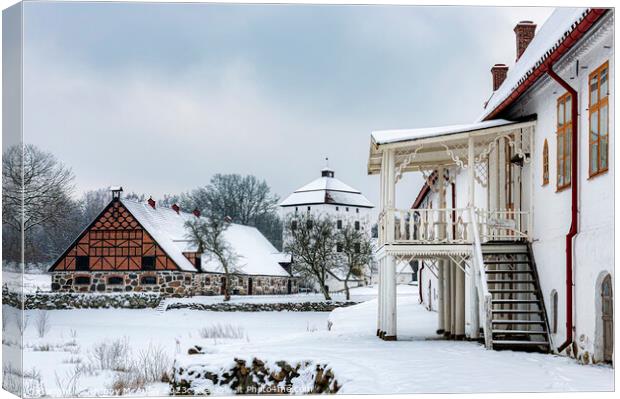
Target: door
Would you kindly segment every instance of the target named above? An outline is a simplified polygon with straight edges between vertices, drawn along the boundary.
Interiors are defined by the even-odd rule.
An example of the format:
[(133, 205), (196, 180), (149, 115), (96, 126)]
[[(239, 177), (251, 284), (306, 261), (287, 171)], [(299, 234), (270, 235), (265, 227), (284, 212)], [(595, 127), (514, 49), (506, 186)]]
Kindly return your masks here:
[(602, 284), (601, 294), (602, 296), (602, 311), (603, 333), (603, 357), (605, 362), (612, 362), (613, 352), (613, 298), (611, 276), (607, 274)]
[(253, 281), (251, 277), (249, 278), (248, 279), (248, 295), (253, 295)]
[(220, 294), (223, 295), (225, 294), (226, 286), (226, 277), (224, 276), (222, 277), (221, 278), (221, 290)]
[(292, 280), (289, 279), (287, 283), (287, 290), (288, 294), (292, 294)]

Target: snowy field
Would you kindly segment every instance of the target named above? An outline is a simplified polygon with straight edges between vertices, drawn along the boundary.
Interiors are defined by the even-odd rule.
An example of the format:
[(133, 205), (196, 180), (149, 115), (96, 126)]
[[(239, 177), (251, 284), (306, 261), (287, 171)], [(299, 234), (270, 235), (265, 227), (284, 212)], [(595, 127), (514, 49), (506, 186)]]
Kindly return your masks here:
[[(496, 392), (531, 391), (601, 391), (613, 389), (613, 369), (607, 366), (581, 366), (571, 359), (551, 355), (488, 351), (476, 343), (438, 340), (434, 332), (436, 325), (436, 313), (427, 312), (418, 302), (415, 287), (399, 286), (398, 328), (399, 342), (383, 342), (375, 337), (376, 299), (351, 307), (338, 309), (331, 313), (306, 312), (212, 312), (181, 309), (159, 313), (153, 309), (138, 310), (118, 309), (49, 311), (49, 330), (40, 338), (37, 329), (42, 313), (38, 311), (27, 311), (28, 325), (25, 331), (24, 364), (30, 390), (52, 396), (75, 394), (82, 396), (111, 395), (121, 386), (128, 389), (122, 393), (133, 395), (168, 395), (168, 385), (159, 381), (135, 385), (135, 390), (122, 379), (128, 373), (125, 365), (105, 367), (97, 357), (97, 349), (119, 344), (124, 353), (120, 357), (140, 364), (141, 354), (161, 359), (169, 366), (175, 358), (178, 363), (203, 362), (229, 364), (234, 357), (258, 357), (264, 360), (314, 360), (331, 366), (342, 388), (340, 393)], [(239, 333), (236, 339), (209, 336), (206, 330), (217, 330), (218, 326), (228, 327)], [(18, 353), (19, 343), (4, 341), (6, 371), (7, 360)], [(197, 344), (205, 346), (208, 354), (187, 356), (187, 348)], [(14, 320), (8, 319), (6, 337), (16, 333), (17, 326)], [(362, 289), (354, 295), (373, 295), (373, 289)]]
[[(7, 286), (9, 290), (13, 292), (34, 293), (38, 291), (51, 291), (51, 275), (44, 273), (22, 273), (6, 270), (2, 270), (2, 284)], [(21, 280), (23, 275), (23, 281)]]

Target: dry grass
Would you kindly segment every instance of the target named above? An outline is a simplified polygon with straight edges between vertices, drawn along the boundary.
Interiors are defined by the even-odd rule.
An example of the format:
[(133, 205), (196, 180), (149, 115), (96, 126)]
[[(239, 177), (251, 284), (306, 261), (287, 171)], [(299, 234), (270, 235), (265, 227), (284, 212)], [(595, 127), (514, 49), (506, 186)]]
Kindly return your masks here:
[(49, 332), (50, 328), (50, 316), (49, 312), (45, 310), (40, 310), (37, 314), (35, 321), (35, 325), (39, 338), (43, 338)]
[(231, 324), (215, 324), (208, 327), (204, 327), (199, 330), (199, 335), (203, 338), (208, 339), (212, 338), (227, 339), (242, 339), (246, 337), (245, 329), (240, 326), (234, 326)]
[(130, 347), (127, 337), (104, 341), (94, 346), (91, 352), (91, 356), (93, 360), (102, 370), (106, 369), (118, 371), (125, 371), (129, 369), (129, 357)]

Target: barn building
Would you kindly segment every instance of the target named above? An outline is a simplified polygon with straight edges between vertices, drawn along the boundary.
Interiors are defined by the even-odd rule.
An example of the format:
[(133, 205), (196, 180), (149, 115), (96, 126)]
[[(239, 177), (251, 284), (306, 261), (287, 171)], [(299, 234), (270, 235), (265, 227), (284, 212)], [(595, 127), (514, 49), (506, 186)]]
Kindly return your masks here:
[[(121, 198), (122, 187), (112, 190), (112, 200), (66, 250), (51, 267), (53, 291), (68, 292), (156, 292), (167, 296), (222, 295), (226, 282), (221, 265), (207, 254), (197, 253), (194, 245), (188, 238), (184, 222), (201, 216), (197, 209), (191, 213), (183, 212), (176, 204), (169, 208), (158, 206), (152, 198), (145, 203)], [(289, 265), (289, 257), (281, 253), (254, 227), (231, 223), (224, 233), (224, 237), (238, 258), (234, 274), (230, 279), (230, 292), (234, 295), (287, 294), (298, 292), (298, 279), (291, 276), (286, 269)]]
[[(328, 167), (321, 169), (321, 176), (301, 187), (292, 193), (280, 203), (284, 220), (293, 223), (296, 215), (302, 212), (307, 212), (319, 215), (326, 215), (334, 220), (338, 229), (347, 223), (353, 225), (357, 228), (365, 231), (370, 237), (371, 231), (371, 212), (374, 205), (358, 190), (346, 184), (335, 177), (335, 171)], [(344, 277), (337, 271), (333, 271), (327, 276), (326, 284), (330, 292), (336, 292), (344, 290)], [(372, 281), (372, 274), (369, 266), (361, 276), (351, 277), (349, 287), (364, 286)], [(283, 243), (287, 242), (291, 226), (287, 224), (283, 230)], [(338, 247), (333, 249), (338, 252)]]
[[(437, 333), (453, 339), (481, 339), (488, 349), (538, 350), (576, 357), (585, 363), (613, 361), (613, 351), (614, 205), (614, 91), (613, 9), (558, 8), (540, 28), (528, 20), (516, 25), (516, 60), (513, 65), (497, 64), (491, 68), (492, 92), (479, 118), (470, 124), (372, 132), (368, 173), (380, 175), (379, 247), (377, 251), (380, 274), (377, 333), (384, 340), (398, 339), (396, 306), (395, 265), (401, 259), (421, 261), (420, 295), (428, 308), (438, 313)], [(418, 195), (410, 209), (396, 209), (395, 197), (411, 195), (412, 187), (398, 187), (402, 173), (419, 172), (425, 179), (423, 186), (412, 188)]]

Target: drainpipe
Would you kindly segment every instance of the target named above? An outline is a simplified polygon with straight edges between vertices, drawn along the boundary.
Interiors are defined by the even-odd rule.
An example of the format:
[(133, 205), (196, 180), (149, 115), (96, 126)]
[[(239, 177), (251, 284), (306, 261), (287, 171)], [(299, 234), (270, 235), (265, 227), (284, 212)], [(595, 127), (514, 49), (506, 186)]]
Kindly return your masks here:
[(421, 261), (422, 265), (419, 270), (418, 276), (419, 296), (419, 303), (421, 304), (423, 303), (422, 288), (422, 272), (425, 266), (424, 261)]
[(571, 223), (569, 231), (566, 236), (566, 336), (566, 340), (557, 348), (558, 352), (564, 351), (573, 341), (573, 239), (576, 235), (578, 231), (578, 146), (579, 142), (578, 131), (578, 100), (577, 91), (571, 87), (568, 83), (557, 75), (553, 70), (553, 65), (549, 65), (547, 71), (548, 75), (564, 88), (571, 95), (571, 133), (572, 131), (571, 146)]

